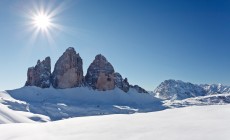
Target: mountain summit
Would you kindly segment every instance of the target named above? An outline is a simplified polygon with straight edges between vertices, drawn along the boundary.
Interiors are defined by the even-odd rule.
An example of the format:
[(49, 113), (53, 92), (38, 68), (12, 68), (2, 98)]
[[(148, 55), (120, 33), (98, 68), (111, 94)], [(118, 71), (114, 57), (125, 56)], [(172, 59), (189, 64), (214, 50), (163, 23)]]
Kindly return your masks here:
[(180, 80), (175, 80), (169, 79), (171, 80), (166, 80), (159, 85), (155, 90), (154, 92), (155, 96), (161, 99), (166, 100), (182, 100), (188, 98), (196, 97), (199, 96), (214, 95), (228, 93), (230, 93), (230, 86), (225, 86), (221, 84), (211, 84), (213, 85), (203, 84), (199, 85), (190, 83), (188, 82), (184, 82)]
[(38, 61), (37, 65), (28, 69), (27, 76), (27, 81), (25, 86), (36, 86), (42, 88), (48, 88), (52, 85), (55, 88), (62, 89), (78, 87), (85, 86), (90, 87), (95, 90), (103, 91), (112, 90), (116, 88), (114, 87), (120, 88), (123, 92), (128, 92), (131, 87), (136, 90), (140, 93), (148, 93), (147, 91), (137, 85), (134, 86), (130, 85), (127, 78), (122, 78), (121, 74), (115, 72), (114, 68), (110, 62), (106, 58), (106, 57), (101, 54), (97, 54), (93, 62), (92, 62), (87, 70), (86, 76), (84, 78), (83, 65), (83, 61), (79, 54), (75, 50), (73, 47), (69, 47), (56, 62), (53, 73), (51, 73), (51, 61), (49, 56), (43, 62)]
[(35, 86), (43, 88), (47, 88), (50, 87), (51, 83), (50, 79), (51, 75), (51, 61), (50, 57), (46, 57), (42, 62), (39, 60), (38, 60), (36, 65), (37, 66), (28, 68), (27, 75), (27, 80), (25, 85), (28, 86)]
[(83, 82), (83, 63), (81, 58), (79, 54), (77, 54), (74, 48), (71, 47), (67, 49), (63, 54), (57, 61), (55, 65), (54, 70), (52, 74), (52, 79), (53, 87), (58, 88), (62, 88), (62, 89), (66, 88), (70, 88), (77, 87), (81, 86)]

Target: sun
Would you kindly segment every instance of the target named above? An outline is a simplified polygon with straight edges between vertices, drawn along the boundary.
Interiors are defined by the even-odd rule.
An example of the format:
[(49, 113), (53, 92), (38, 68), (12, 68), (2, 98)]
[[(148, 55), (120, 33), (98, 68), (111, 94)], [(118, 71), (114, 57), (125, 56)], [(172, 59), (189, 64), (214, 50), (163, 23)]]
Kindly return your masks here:
[(35, 15), (33, 19), (33, 23), (35, 27), (42, 30), (46, 30), (46, 29), (50, 28), (52, 23), (51, 24), (51, 19), (48, 15), (44, 14), (37, 14), (39, 15)]

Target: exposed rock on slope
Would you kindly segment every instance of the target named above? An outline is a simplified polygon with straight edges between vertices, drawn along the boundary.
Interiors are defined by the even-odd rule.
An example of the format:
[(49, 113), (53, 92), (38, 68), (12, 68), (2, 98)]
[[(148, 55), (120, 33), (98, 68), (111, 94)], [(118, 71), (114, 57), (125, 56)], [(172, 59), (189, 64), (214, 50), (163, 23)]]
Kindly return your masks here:
[(141, 87), (137, 85), (132, 86), (130, 87), (136, 89), (138, 93), (148, 93), (146, 90)]
[(37, 65), (34, 67), (32, 67), (28, 68), (27, 75), (27, 80), (25, 86), (35, 86), (43, 88), (47, 88), (50, 87), (51, 83), (50, 79), (51, 73), (51, 62), (50, 57), (46, 57), (41, 63), (39, 59), (37, 62)]
[(199, 96), (203, 96), (206, 95), (206, 91), (201, 87), (197, 85), (189, 83), (188, 83), (181, 81), (171, 80), (167, 80), (163, 82), (155, 89), (156, 98), (157, 97), (158, 97), (162, 99), (179, 99), (179, 100), (187, 98)]
[(121, 75), (119, 73), (115, 72), (114, 74), (115, 86), (121, 89), (123, 88), (123, 79)]
[(94, 89), (103, 90), (111, 90), (115, 88), (114, 75), (114, 69), (113, 67), (107, 60), (103, 55), (100, 54), (96, 56), (95, 59), (90, 65), (87, 71), (87, 73), (85, 79), (86, 83)]
[(130, 87), (129, 83), (128, 82), (127, 78), (123, 79), (121, 75), (120, 74), (116, 72), (117, 73), (114, 73), (115, 82), (115, 86), (119, 88), (125, 92), (128, 92)]
[(124, 92), (128, 92), (130, 87), (129, 83), (127, 78), (125, 78), (122, 83), (123, 85), (122, 89)]
[(124, 92), (128, 92), (130, 88), (136, 89), (138, 93), (148, 93), (147, 91), (137, 85), (133, 86), (130, 85), (127, 78), (123, 79), (121, 75), (115, 71), (112, 65), (107, 60), (104, 56), (100, 54), (96, 56), (94, 61), (90, 65), (84, 78), (83, 73), (83, 63), (81, 58), (79, 54), (77, 54), (74, 48), (70, 47), (63, 54), (58, 60), (55, 65), (53, 73), (51, 74), (50, 58), (48, 57), (42, 62), (38, 61), (36, 66), (28, 69), (26, 86), (35, 86), (45, 88), (50, 87), (51, 83), (54, 88), (58, 88), (62, 89), (69, 88), (84, 86), (88, 86), (101, 91), (112, 90), (117, 87), (124, 91)]
[(83, 81), (83, 65), (81, 57), (76, 52), (74, 49), (75, 48), (69, 47), (58, 60), (55, 65), (54, 71), (52, 75), (53, 85), (53, 87), (58, 88), (64, 89), (65, 88), (69, 88), (78, 87), (82, 85)]
[(101, 91), (111, 90), (117, 87), (124, 91), (124, 92), (128, 92), (130, 87), (130, 86), (126, 77), (124, 80), (121, 75), (119, 73), (115, 72), (113, 66), (107, 60), (103, 55), (100, 54), (96, 56), (94, 61), (92, 62), (87, 71), (87, 73), (85, 79), (86, 83), (94, 89), (103, 90)]
[(205, 88), (204, 89), (207, 93), (207, 95), (217, 94), (230, 93), (230, 86), (226, 86), (221, 84), (210, 84), (212, 85), (207, 84), (203, 84), (199, 86), (203, 87), (201, 88)]

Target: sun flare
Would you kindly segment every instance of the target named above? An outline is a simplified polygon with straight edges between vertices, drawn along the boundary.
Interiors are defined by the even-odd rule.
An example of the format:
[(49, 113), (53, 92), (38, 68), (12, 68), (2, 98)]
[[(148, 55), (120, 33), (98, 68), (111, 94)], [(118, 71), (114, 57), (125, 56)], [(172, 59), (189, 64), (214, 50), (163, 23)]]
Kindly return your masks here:
[(44, 14), (40, 14), (35, 16), (34, 16), (33, 20), (34, 26), (40, 29), (46, 29), (50, 28), (51, 24), (51, 20), (49, 16)]

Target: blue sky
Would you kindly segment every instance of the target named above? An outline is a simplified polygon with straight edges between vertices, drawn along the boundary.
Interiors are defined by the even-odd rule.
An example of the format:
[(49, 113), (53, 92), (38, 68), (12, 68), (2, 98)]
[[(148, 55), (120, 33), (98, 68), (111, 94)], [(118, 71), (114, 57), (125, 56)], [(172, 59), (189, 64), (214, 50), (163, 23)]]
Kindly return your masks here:
[[(137, 84), (149, 90), (154, 90), (156, 86), (166, 79), (175, 79), (197, 83), (222, 83), (226, 85), (230, 85), (230, 0), (144, 0), (76, 0), (68, 1), (54, 0), (50, 1), (4, 0), (0, 0), (0, 65), (0, 90), (11, 89), (22, 87), (26, 80), (26, 76), (27, 68), (35, 65), (38, 59), (43, 59), (47, 56), (50, 56), (52, 60), (52, 68), (60, 55), (70, 46), (74, 47), (83, 59), (84, 74), (96, 55), (100, 53), (104, 55), (112, 64), (117, 72), (121, 73), (122, 77), (127, 77), (131, 84)], [(38, 10), (55, 11), (55, 16), (51, 20), (61, 28), (51, 28), (49, 38), (42, 31), (35, 35), (30, 24), (31, 18), (29, 13)]]

